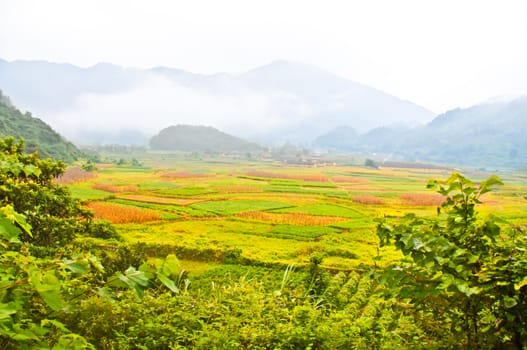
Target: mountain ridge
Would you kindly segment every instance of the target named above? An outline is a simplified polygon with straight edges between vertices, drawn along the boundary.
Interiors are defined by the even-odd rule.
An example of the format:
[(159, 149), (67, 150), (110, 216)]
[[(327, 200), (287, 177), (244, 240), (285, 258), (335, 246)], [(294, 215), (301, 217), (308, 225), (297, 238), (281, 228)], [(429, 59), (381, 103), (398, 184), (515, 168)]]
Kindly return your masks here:
[[(399, 98), (367, 85), (350, 80), (309, 64), (279, 60), (238, 74), (222, 73), (205, 75), (169, 67), (154, 67), (146, 69), (123, 67), (108, 63), (101, 63), (87, 68), (83, 68), (68, 64), (26, 61), (0, 61), (0, 80), (5, 85), (4, 89), (18, 105), (25, 109), (33, 111), (68, 137), (76, 137), (79, 132), (96, 132), (103, 128), (108, 129), (108, 123), (120, 115), (129, 114), (129, 120), (140, 121), (134, 128), (141, 131), (148, 130), (151, 134), (165, 125), (198, 123), (210, 125), (244, 137), (257, 139), (273, 144), (289, 142), (306, 144), (324, 130), (328, 130), (339, 125), (352, 123), (365, 131), (379, 126), (397, 123), (423, 123), (433, 118), (435, 114), (423, 107)], [(166, 107), (147, 118), (136, 111), (146, 110), (148, 104)], [(137, 96), (145, 89), (150, 92), (151, 101), (143, 101)], [(83, 115), (91, 117), (90, 123), (81, 119)], [(83, 104), (86, 100), (96, 100), (89, 105)], [(162, 88), (158, 95), (154, 92)]]
[(313, 144), (319, 148), (333, 151), (393, 154), (412, 160), (488, 167), (492, 166), (515, 167), (527, 166), (527, 140), (525, 136), (527, 132), (527, 96), (522, 96), (510, 102), (490, 103), (481, 104), (462, 109), (457, 108), (440, 115), (425, 125), (409, 129), (388, 127), (373, 129), (366, 133), (359, 135), (354, 139), (339, 137), (340, 130), (338, 128), (314, 140)]

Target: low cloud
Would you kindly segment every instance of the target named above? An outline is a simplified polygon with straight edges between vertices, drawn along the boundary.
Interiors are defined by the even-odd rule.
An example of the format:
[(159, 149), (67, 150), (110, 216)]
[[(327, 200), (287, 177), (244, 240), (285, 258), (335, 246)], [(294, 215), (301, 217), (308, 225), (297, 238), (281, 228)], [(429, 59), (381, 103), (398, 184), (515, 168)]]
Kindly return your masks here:
[(232, 86), (232, 81), (218, 81), (222, 85), (220, 89), (201, 88), (197, 86), (184, 86), (160, 75), (150, 74), (141, 84), (125, 92), (106, 94), (85, 93), (77, 97), (72, 106), (66, 110), (58, 112), (46, 119), (61, 133), (76, 142), (85, 143), (96, 135), (105, 135), (99, 139), (102, 143), (122, 142), (123, 135), (137, 135), (130, 143), (137, 143), (137, 137), (142, 136), (145, 140), (166, 127), (179, 124), (208, 125), (244, 137), (251, 137), (294, 126), (309, 118), (312, 113), (307, 105), (294, 95), (278, 92), (258, 92), (239, 86)]

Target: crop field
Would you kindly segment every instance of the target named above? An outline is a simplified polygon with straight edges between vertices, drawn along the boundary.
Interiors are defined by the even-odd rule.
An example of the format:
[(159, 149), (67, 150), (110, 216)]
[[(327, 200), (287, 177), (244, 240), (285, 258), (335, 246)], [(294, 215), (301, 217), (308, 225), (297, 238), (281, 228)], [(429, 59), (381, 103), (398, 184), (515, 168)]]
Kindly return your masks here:
[[(102, 166), (90, 177), (75, 170), (65, 181), (74, 196), (82, 200), (86, 207), (94, 211), (95, 216), (115, 223), (119, 233), (127, 243), (145, 243), (147, 253), (153, 257), (174, 252), (191, 271), (205, 271), (207, 267), (227, 263), (267, 266), (305, 265), (314, 253), (323, 256), (322, 266), (334, 270), (351, 270), (363, 265), (384, 265), (398, 257), (395, 251), (385, 250), (382, 256), (378, 256), (378, 242), (375, 231), (377, 221), (411, 212), (420, 215), (433, 216), (444, 199), (438, 194), (426, 189), (428, 179), (446, 179), (452, 171), (440, 169), (368, 168), (356, 166), (289, 166), (273, 162), (247, 162), (225, 159), (199, 160), (180, 158), (149, 161), (141, 168)], [(482, 213), (496, 215), (515, 224), (527, 224), (527, 179), (521, 174), (501, 174), (505, 185), (493, 192), (486, 194), (480, 207)], [(466, 172), (468, 177), (477, 181), (485, 179), (489, 174)]]

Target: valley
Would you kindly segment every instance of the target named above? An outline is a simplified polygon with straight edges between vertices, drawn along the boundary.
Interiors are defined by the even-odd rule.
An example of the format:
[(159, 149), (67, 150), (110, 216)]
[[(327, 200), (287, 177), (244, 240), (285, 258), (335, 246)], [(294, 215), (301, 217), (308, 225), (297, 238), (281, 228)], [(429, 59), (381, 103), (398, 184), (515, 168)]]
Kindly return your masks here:
[(527, 350), (527, 37), (527, 1), (293, 1), (47, 1), (0, 1), (0, 350), (158, 350), (387, 350), (398, 349)]
[[(185, 260), (192, 266), (192, 261), (220, 264), (226, 261), (246, 265), (285, 267), (290, 264), (307, 265), (312, 253), (324, 257), (322, 266), (331, 270), (349, 271), (363, 266), (384, 265), (391, 263), (398, 254), (388, 251), (380, 257), (375, 229), (378, 221), (388, 217), (398, 217), (411, 212), (425, 216), (434, 216), (443, 197), (425, 188), (429, 179), (443, 179), (451, 175), (448, 169), (368, 168), (359, 165), (289, 166), (273, 161), (251, 161), (241, 158), (226, 157), (194, 159), (188, 155), (167, 155), (151, 154), (149, 158), (141, 159), (142, 167), (113, 166), (100, 168), (94, 178), (79, 181), (68, 185), (74, 196), (88, 203), (99, 203), (105, 206), (88, 206), (94, 210), (96, 216), (116, 224), (120, 234), (128, 243), (144, 243), (147, 250), (155, 256), (172, 253)], [(526, 193), (527, 179), (520, 173), (504, 175), (505, 186), (496, 193), (487, 194), (481, 209), (517, 224), (527, 221), (527, 201), (521, 193)], [(482, 179), (489, 174), (469, 173), (473, 179)]]

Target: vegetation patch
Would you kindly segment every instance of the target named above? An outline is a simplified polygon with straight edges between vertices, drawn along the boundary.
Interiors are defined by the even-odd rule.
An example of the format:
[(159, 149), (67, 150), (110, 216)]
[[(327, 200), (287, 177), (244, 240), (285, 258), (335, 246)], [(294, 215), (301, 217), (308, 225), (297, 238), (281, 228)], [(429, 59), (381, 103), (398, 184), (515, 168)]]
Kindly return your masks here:
[(172, 190), (167, 190), (163, 191), (163, 195), (170, 197), (175, 197), (184, 196), (182, 197), (191, 196), (195, 196), (202, 195), (210, 193), (214, 193), (215, 191), (209, 188), (202, 186), (187, 186), (189, 187), (184, 187)]
[(192, 208), (209, 211), (221, 215), (232, 215), (246, 211), (263, 210), (267, 210), (290, 207), (291, 205), (281, 202), (258, 200), (240, 200), (232, 201), (226, 200), (224, 201), (214, 201), (202, 202), (191, 205)]
[(137, 185), (116, 185), (105, 183), (97, 183), (93, 185), (94, 190), (95, 189), (112, 193), (134, 192), (135, 192), (139, 189)]
[(270, 236), (280, 238), (299, 240), (307, 241), (311, 241), (325, 235), (339, 232), (335, 229), (330, 227), (305, 226), (289, 225), (279, 225), (272, 228), (270, 232)]
[(363, 177), (353, 176), (354, 177), (348, 176), (337, 175), (332, 177), (332, 181), (334, 182), (341, 183), (361, 183), (363, 184), (368, 182), (368, 179), (362, 178)]
[(370, 195), (357, 195), (352, 197), (353, 202), (361, 204), (372, 205), (381, 205), (385, 203), (385, 201), (381, 198)]
[(250, 186), (234, 185), (230, 185), (232, 186), (216, 186), (216, 190), (221, 193), (258, 193), (263, 192), (263, 188), (262, 187)]
[(203, 201), (198, 199), (194, 200), (195, 199), (185, 199), (171, 198), (151, 196), (147, 195), (127, 194), (123, 194), (121, 195), (117, 195), (116, 198), (132, 201), (149, 203), (160, 204), (170, 204), (183, 205), (187, 205)]
[(364, 216), (360, 218), (354, 218), (351, 220), (349, 220), (342, 222), (331, 224), (331, 228), (332, 227), (342, 230), (357, 230), (367, 228), (373, 228), (374, 224), (373, 220), (375, 219), (370, 216)]
[(54, 183), (63, 185), (66, 184), (71, 184), (79, 182), (86, 181), (91, 179), (96, 178), (97, 174), (92, 171), (86, 171), (82, 169), (78, 166), (71, 166), (66, 169), (64, 173), (54, 180)]
[(284, 179), (298, 180), (314, 182), (325, 182), (329, 181), (329, 176), (322, 174), (297, 174), (299, 173), (293, 174), (272, 172), (257, 170), (253, 170), (246, 173), (246, 176), (256, 178)]
[(197, 178), (202, 178), (213, 177), (217, 175), (213, 173), (194, 172), (191, 172), (183, 170), (179, 170), (181, 171), (164, 171), (159, 175), (163, 178), (176, 179)]
[(428, 194), (410, 193), (406, 193), (399, 196), (402, 202), (409, 205), (424, 206), (437, 206), (441, 205), (444, 201), (444, 197), (438, 194)]
[(113, 195), (108, 192), (94, 189), (91, 187), (91, 183), (88, 187), (85, 183), (81, 183), (77, 184), (73, 184), (68, 186), (68, 188), (72, 196), (72, 197), (86, 201), (100, 200), (109, 198)]
[(346, 218), (359, 218), (364, 215), (359, 212), (349, 208), (335, 205), (327, 204), (316, 204), (314, 205), (309, 205), (290, 208), (280, 209), (276, 212), (287, 213), (301, 213), (313, 215), (324, 216), (329, 216), (334, 217), (336, 216)]
[(175, 182), (159, 181), (147, 181), (149, 182), (140, 183), (139, 186), (141, 190), (146, 191), (161, 191), (169, 189), (175, 189), (181, 186)]
[(280, 213), (256, 211), (248, 211), (237, 214), (238, 217), (250, 220), (254, 220), (266, 222), (272, 224), (287, 224), (303, 226), (323, 226), (337, 223), (347, 221), (347, 219), (341, 217), (321, 216), (302, 213)]
[(92, 202), (87, 205), (87, 207), (94, 211), (94, 217), (107, 220), (114, 224), (133, 223), (140, 223), (158, 220), (160, 219), (159, 213), (155, 211), (147, 209), (140, 209), (138, 208), (110, 203), (98, 202)]

